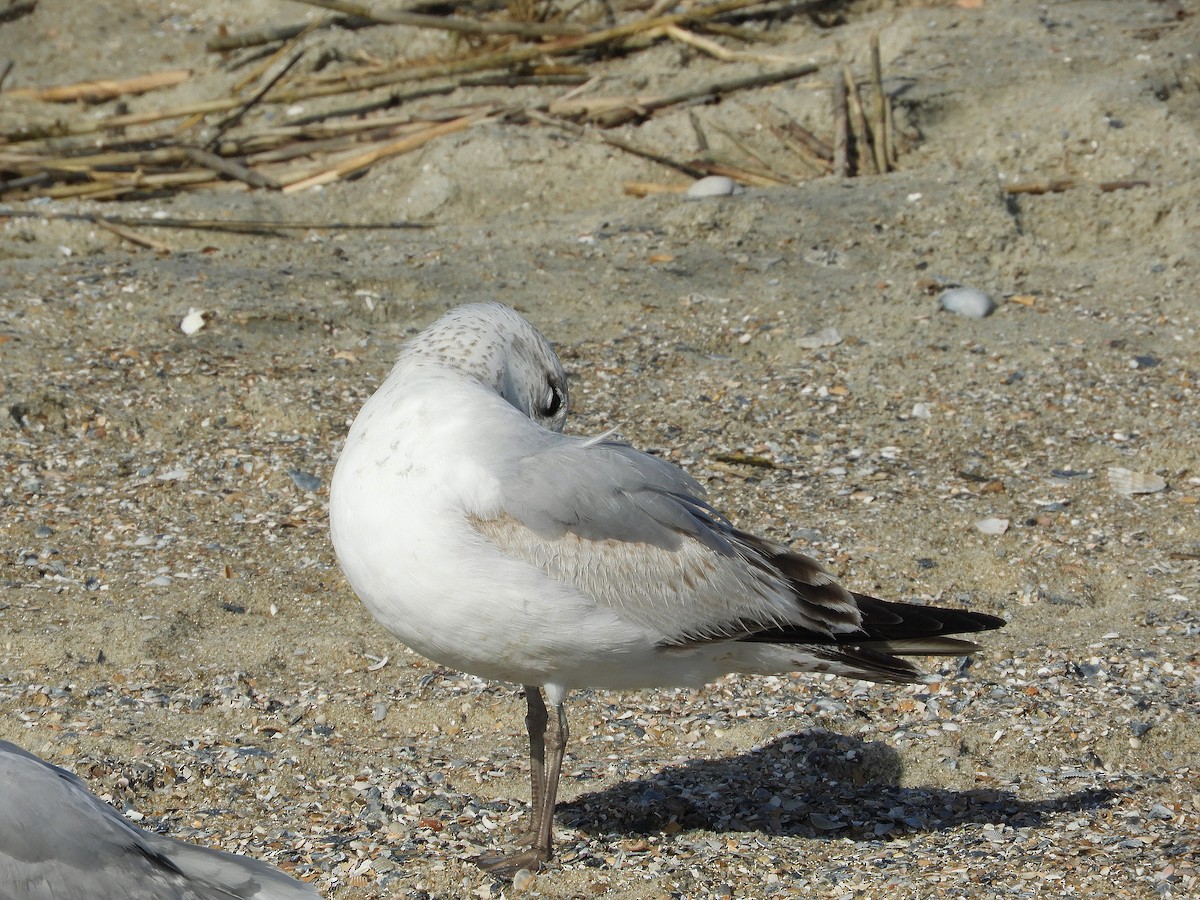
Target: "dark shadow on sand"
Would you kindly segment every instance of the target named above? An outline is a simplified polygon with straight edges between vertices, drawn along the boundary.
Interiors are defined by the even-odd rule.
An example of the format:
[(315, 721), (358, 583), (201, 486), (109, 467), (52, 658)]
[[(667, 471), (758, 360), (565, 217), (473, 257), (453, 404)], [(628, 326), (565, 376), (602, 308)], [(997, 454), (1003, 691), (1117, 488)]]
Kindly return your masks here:
[(870, 841), (883, 840), (977, 824), (1003, 824), (1014, 828), (1037, 827), (1054, 815), (1106, 807), (1119, 792), (1095, 787), (1044, 799), (1024, 800), (1012, 791), (984, 787), (965, 790), (901, 786), (902, 764), (896, 751), (883, 742), (870, 742), (818, 729), (783, 736), (758, 749), (728, 758), (699, 760), (665, 768), (648, 779), (626, 782), (558, 804), (560, 823), (591, 834), (649, 835), (678, 830), (705, 830), (719, 833), (755, 831), (771, 834)]

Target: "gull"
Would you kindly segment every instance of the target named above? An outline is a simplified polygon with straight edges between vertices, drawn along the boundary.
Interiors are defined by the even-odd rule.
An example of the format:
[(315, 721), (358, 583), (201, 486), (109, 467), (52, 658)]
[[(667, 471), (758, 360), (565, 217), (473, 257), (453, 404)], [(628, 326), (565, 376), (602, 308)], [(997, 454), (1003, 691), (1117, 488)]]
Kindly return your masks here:
[(736, 527), (706, 500), (702, 485), (675, 465), (603, 435), (589, 438), (562, 434), (568, 411), (567, 375), (546, 338), (514, 310), (496, 302), (456, 307), (406, 343), (389, 375), (359, 411), (341, 451), (330, 487), (331, 536), (340, 565), (355, 593), (384, 628), (414, 651), (449, 668), (525, 687), (531, 775), (531, 825), (524, 850), (475, 860), (486, 870), (507, 878), (522, 868), (535, 870), (552, 857), (553, 812), (568, 730), (564, 701), (572, 689), (632, 689), (702, 685), (726, 674), (829, 673), (880, 682), (917, 682), (923, 677), (901, 654), (966, 655), (978, 645), (949, 635), (998, 628), (1004, 620), (981, 613), (880, 600), (844, 589), (814, 560)]
[(179, 841), (138, 828), (108, 804), (91, 794), (79, 778), (8, 741), (0, 741), (0, 897), (24, 900), (276, 900), (320, 900), (315, 889), (260, 861)]

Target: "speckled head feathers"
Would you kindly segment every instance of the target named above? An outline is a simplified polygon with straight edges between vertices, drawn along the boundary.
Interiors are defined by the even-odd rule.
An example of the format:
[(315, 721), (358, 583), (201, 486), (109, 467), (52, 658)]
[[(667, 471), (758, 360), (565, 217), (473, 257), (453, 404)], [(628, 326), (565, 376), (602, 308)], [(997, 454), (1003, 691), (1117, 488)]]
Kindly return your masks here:
[(568, 409), (568, 391), (565, 371), (549, 343), (541, 333), (513, 309), (503, 304), (492, 302), (465, 305), (452, 309), (412, 339), (401, 353), (399, 363), (417, 367), (431, 365), (451, 370), (491, 387), (508, 402), (535, 421), (552, 430), (562, 431)]

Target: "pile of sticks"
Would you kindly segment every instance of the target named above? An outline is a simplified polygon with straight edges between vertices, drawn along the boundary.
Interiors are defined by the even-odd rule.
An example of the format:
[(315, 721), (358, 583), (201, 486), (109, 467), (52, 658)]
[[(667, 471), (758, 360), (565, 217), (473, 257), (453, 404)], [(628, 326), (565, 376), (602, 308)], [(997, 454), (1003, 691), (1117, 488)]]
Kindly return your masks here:
[[(787, 82), (817, 73), (819, 66), (763, 52), (727, 50), (714, 35), (749, 44), (765, 41), (765, 33), (733, 23), (796, 13), (776, 0), (719, 0), (667, 15), (674, 2), (666, 0), (630, 20), (595, 27), (570, 21), (531, 21), (512, 17), (516, 2), (492, 18), (375, 11), (344, 0), (298, 0), (329, 9), (334, 14), (318, 22), (214, 37), (206, 47), (215, 54), (269, 51), (227, 95), (172, 108), (102, 116), (55, 117), (53, 124), (0, 134), (0, 199), (25, 200), (39, 197), (126, 200), (241, 184), (249, 188), (289, 193), (355, 176), (384, 160), (484, 122), (498, 120), (552, 126), (601, 141), (689, 175), (724, 174), (753, 185), (784, 184), (832, 173), (842, 176), (888, 172), (896, 161), (890, 100), (883, 89), (877, 38), (871, 42), (871, 71), (866, 98), (846, 64), (834, 65), (832, 138), (821, 138), (789, 119), (771, 125), (768, 132), (796, 155), (798, 171), (780, 172), (737, 136), (724, 132), (745, 158), (678, 160), (610, 132), (615, 126), (643, 121), (662, 109), (716, 99), (752, 88)], [(718, 79), (666, 96), (591, 97), (595, 59), (632, 53), (668, 39), (726, 61), (760, 61), (765, 71), (748, 77)], [(390, 26), (440, 29), (463, 36), (452, 56), (429, 60), (372, 61), (331, 71), (299, 72), (307, 38), (320, 29)], [(76, 110), (173, 87), (193, 76), (184, 68), (139, 77), (4, 91), (6, 101), (74, 104)], [(447, 106), (418, 113), (402, 112), (410, 104), (478, 86), (540, 87), (543, 98), (508, 102)], [(342, 107), (323, 100), (320, 115), (286, 115), (287, 108), (308, 100), (347, 97)], [(695, 115), (691, 116), (702, 151), (708, 142)]]

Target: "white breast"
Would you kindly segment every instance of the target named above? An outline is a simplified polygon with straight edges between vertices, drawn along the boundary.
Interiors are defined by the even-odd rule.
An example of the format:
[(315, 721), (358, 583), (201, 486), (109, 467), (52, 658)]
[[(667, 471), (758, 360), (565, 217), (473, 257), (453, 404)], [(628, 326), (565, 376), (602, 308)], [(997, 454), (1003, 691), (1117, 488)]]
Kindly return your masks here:
[[(526, 563), (506, 556), (471, 526), (471, 518), (500, 514), (499, 487), (495, 473), (470, 462), (461, 449), (482, 441), (496, 447), (521, 446), (505, 434), (511, 429), (533, 427), (527, 418), (482, 387), (458, 380), (428, 386), (389, 380), (362, 408), (351, 430), (335, 470), (330, 492), (331, 533), (338, 559), (352, 587), (376, 619), (404, 644), (439, 663), (484, 677), (521, 683), (586, 683), (584, 672), (610, 667), (622, 655), (651, 653), (654, 638)], [(472, 415), (441, 415), (447, 407), (472, 410)]]

